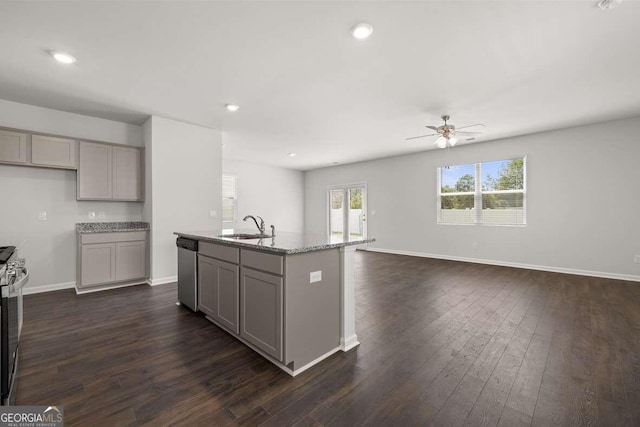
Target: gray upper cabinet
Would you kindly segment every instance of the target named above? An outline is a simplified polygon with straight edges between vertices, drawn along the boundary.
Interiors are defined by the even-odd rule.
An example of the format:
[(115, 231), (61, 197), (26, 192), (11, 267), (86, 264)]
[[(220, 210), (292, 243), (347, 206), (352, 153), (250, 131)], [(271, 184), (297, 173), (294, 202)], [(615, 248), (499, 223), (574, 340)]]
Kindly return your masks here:
[(19, 164), (27, 164), (27, 140), (28, 134), (19, 132), (16, 132), (0, 129), (0, 162)]
[(79, 160), (77, 182), (77, 200), (85, 199), (94, 200), (104, 199), (108, 200), (113, 198), (112, 176), (112, 147), (108, 145), (95, 143), (79, 142)]
[(198, 308), (219, 324), (235, 334), (239, 333), (239, 265), (200, 255), (198, 255), (199, 293), (198, 298), (199, 302)]
[(77, 200), (102, 200), (143, 201), (143, 181), (142, 150), (138, 148), (114, 146), (109, 144), (93, 143), (81, 141), (79, 145), (79, 155), (77, 193)]
[(113, 147), (113, 198), (120, 200), (142, 200), (142, 173), (141, 150), (136, 148), (118, 147)]
[(283, 360), (283, 277), (254, 270), (243, 266), (241, 270), (240, 282), (241, 286), (241, 311), (242, 315), (240, 336), (266, 353), (280, 361)]
[(31, 154), (31, 164), (39, 166), (46, 166), (75, 169), (77, 156), (76, 149), (77, 144), (75, 140), (34, 134), (32, 135)]

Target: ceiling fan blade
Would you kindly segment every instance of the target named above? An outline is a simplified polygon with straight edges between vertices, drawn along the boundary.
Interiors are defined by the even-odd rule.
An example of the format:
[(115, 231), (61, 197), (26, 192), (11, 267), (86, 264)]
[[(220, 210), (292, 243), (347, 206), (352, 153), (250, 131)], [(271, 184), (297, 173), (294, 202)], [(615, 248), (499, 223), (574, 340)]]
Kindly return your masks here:
[(460, 131), (456, 130), (455, 134), (470, 135), (479, 135), (483, 133), (481, 132), (476, 132), (464, 131)]
[(461, 127), (456, 128), (457, 130), (462, 129), (478, 126), (482, 126), (483, 128), (486, 127), (484, 124), (471, 124), (473, 125), (468, 125)]
[(415, 136), (413, 137), (405, 138), (405, 140), (409, 140), (421, 138), (433, 136), (435, 136), (438, 134), (431, 134), (427, 135)]
[(426, 125), (428, 126), (424, 126), (426, 127), (433, 130), (437, 131), (438, 129), (438, 127), (429, 125)]

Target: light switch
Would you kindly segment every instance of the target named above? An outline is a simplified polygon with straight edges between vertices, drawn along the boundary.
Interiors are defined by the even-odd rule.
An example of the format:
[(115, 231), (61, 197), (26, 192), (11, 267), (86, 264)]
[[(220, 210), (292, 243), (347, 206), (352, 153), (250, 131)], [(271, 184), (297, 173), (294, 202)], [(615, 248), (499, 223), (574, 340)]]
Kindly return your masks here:
[(39, 212), (39, 220), (42, 221), (46, 221), (47, 219), (47, 213), (46, 211), (43, 211)]
[(212, 210), (210, 211), (209, 212), (209, 218), (212, 219), (217, 218), (217, 211), (213, 210)]
[(322, 271), (316, 271), (310, 273), (310, 283), (314, 283), (319, 282), (322, 280)]

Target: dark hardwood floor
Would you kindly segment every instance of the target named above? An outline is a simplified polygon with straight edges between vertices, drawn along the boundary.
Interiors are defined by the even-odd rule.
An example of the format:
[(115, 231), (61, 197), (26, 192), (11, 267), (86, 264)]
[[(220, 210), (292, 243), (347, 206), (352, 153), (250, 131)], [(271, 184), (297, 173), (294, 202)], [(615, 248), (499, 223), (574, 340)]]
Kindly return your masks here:
[(347, 354), (340, 352), (293, 379), (202, 317), (175, 305), (176, 284), (155, 287), (141, 286), (77, 296), (72, 290), (26, 296), (17, 404), (64, 405), (66, 425), (254, 425), (277, 426), (427, 425), (448, 426), (592, 425), (607, 426), (640, 425), (640, 283), (627, 282), (438, 260), (372, 253), (357, 252), (357, 330), (361, 345)]

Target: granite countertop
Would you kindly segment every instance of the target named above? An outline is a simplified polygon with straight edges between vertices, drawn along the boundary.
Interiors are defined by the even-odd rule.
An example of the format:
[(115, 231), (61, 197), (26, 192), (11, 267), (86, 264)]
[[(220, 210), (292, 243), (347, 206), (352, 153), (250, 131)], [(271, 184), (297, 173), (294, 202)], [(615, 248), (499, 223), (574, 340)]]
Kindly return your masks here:
[(92, 222), (90, 223), (76, 223), (76, 232), (81, 234), (88, 233), (122, 232), (142, 231), (150, 230), (149, 223), (145, 222)]
[(374, 238), (363, 239), (328, 237), (326, 235), (284, 232), (276, 232), (275, 238), (253, 239), (243, 240), (231, 238), (220, 237), (222, 234), (242, 233), (249, 233), (254, 234), (257, 230), (227, 230), (223, 233), (221, 229), (211, 231), (179, 232), (173, 232), (177, 236), (195, 240), (204, 241), (238, 247), (285, 254), (292, 254), (309, 252), (329, 249), (374, 242)]

